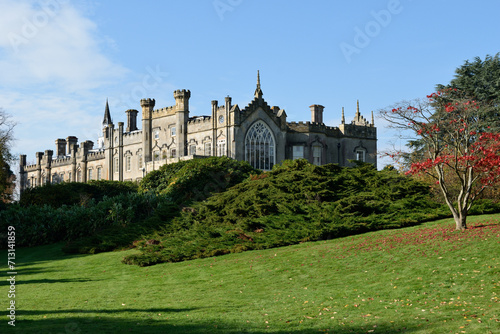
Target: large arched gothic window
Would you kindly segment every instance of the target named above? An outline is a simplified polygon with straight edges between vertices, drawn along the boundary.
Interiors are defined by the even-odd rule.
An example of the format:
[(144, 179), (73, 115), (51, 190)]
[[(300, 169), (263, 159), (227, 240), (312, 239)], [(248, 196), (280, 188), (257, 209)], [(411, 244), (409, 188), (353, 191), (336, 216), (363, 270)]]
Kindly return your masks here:
[(245, 160), (251, 164), (254, 168), (264, 170), (271, 170), (275, 163), (275, 139), (269, 127), (262, 121), (257, 121), (251, 126), (246, 135), (245, 142)]

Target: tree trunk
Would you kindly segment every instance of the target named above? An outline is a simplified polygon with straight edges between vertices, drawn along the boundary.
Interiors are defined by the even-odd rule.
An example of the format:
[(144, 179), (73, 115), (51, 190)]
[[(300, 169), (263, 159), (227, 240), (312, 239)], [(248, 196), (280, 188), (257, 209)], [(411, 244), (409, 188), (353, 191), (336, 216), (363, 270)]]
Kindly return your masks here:
[(466, 221), (467, 219), (467, 213), (461, 212), (460, 213), (458, 216), (454, 216), (454, 218), (456, 225), (456, 230), (458, 230), (462, 231), (466, 229), (467, 229)]

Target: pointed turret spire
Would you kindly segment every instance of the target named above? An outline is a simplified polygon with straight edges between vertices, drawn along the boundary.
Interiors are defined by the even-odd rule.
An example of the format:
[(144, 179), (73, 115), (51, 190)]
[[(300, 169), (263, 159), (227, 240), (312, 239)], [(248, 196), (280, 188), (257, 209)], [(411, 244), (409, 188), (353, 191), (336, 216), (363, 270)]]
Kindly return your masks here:
[(342, 107), (342, 113), (341, 124), (345, 124), (344, 108), (345, 107)]
[(261, 89), (260, 80), (260, 74), (258, 69), (257, 81), (257, 85), (254, 96), (257, 98), (262, 98), (263, 93)]
[(357, 100), (357, 105), (355, 118), (357, 122), (358, 120), (358, 123), (361, 119), (361, 116), (359, 108), (359, 100)]
[(374, 118), (373, 109), (371, 112), (371, 125), (374, 126)]
[(104, 128), (105, 127), (110, 124), (113, 124), (112, 121), (109, 108), (108, 100), (107, 98), (106, 103), (104, 116), (103, 123), (102, 122)]

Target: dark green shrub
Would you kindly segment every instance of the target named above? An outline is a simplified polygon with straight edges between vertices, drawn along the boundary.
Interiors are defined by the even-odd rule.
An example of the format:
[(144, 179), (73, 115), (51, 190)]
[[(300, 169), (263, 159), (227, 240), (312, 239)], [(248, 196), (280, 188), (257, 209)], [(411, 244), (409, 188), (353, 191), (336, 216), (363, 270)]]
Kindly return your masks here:
[(197, 201), (202, 201), (214, 193), (220, 192), (241, 182), (246, 179), (252, 174), (258, 174), (261, 172), (254, 169), (246, 162), (239, 161), (226, 157), (209, 157), (211, 158), (195, 159), (189, 160), (162, 166), (159, 170), (150, 173), (141, 181), (140, 188), (141, 191), (154, 190), (157, 194), (161, 194), (170, 198), (175, 202), (179, 204), (186, 204)]
[[(293, 160), (276, 166), (263, 177), (251, 177), (223, 192), (217, 193), (201, 202), (195, 203), (154, 236), (161, 244), (153, 246), (142, 242), (138, 248), (144, 253), (144, 259), (139, 255), (124, 259), (124, 263), (151, 264), (151, 253), (158, 253), (154, 260), (173, 262), (253, 249), (261, 249), (288, 245), (306, 241), (321, 240), (362, 233), (374, 230), (414, 225), (426, 220), (443, 216), (443, 207), (431, 200), (428, 187), (393, 170), (378, 171), (370, 164), (360, 164), (352, 168), (341, 168), (335, 165), (315, 166), (304, 160)], [(190, 181), (183, 181), (181, 172), (190, 166), (186, 164), (177, 171), (178, 178), (172, 181), (180, 180), (182, 185), (191, 185)], [(169, 186), (162, 192), (176, 191)]]
[(38, 187), (26, 189), (22, 194), (19, 201), (20, 205), (26, 207), (32, 205), (48, 205), (56, 208), (65, 205), (72, 205), (77, 204), (85, 206), (91, 200), (101, 201), (105, 197), (113, 197), (121, 194), (128, 193), (137, 192), (138, 187), (136, 183), (130, 182), (125, 182), (101, 180), (94, 180), (87, 183), (75, 182), (55, 184), (50, 184)]

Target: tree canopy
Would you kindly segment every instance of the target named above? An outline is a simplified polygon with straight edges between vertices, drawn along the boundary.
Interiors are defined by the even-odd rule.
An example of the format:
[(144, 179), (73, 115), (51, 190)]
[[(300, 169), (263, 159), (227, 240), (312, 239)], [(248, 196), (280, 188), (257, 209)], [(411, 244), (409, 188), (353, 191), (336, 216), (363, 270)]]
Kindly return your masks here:
[(460, 96), (470, 100), (480, 101), (485, 104), (495, 107), (482, 114), (488, 122), (491, 128), (496, 130), (500, 130), (500, 115), (498, 111), (500, 104), (500, 52), (494, 56), (486, 55), (484, 60), (477, 56), (473, 61), (466, 60), (464, 64), (455, 70), (455, 76), (448, 85), (444, 85), (440, 84), (436, 86), (437, 91), (442, 91), (451, 88), (450, 95), (454, 96), (453, 92), (459, 92)]
[(492, 106), (484, 101), (469, 100), (466, 94), (454, 88), (447, 88), (430, 95), (425, 99), (401, 102), (389, 110), (384, 110), (380, 113), (393, 127), (413, 132), (417, 139), (409, 143), (415, 143), (417, 149), (405, 155), (411, 162), (410, 167), (407, 173), (412, 174), (423, 173), (433, 178), (440, 189), (445, 201), (453, 215), (457, 229), (465, 229), (467, 214), (473, 203), (484, 190), (500, 182), (500, 134), (493, 132), (486, 120), (486, 115), (491, 112)]
[(13, 189), (14, 178), (14, 174), (11, 169), (9, 164), (12, 160), (12, 156), (10, 152), (10, 147), (13, 137), (13, 133), (14, 123), (10, 120), (10, 116), (2, 109), (0, 107), (0, 201), (10, 201)]

